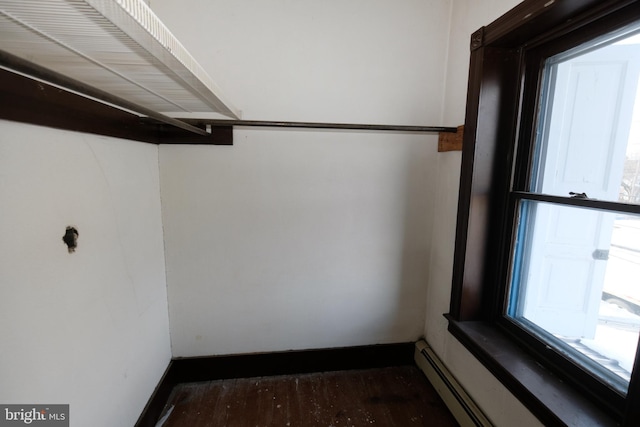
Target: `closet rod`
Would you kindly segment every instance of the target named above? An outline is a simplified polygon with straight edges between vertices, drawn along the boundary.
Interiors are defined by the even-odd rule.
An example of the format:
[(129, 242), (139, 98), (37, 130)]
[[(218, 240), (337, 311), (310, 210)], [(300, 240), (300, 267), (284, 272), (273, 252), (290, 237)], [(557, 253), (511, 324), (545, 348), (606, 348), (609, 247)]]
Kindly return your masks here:
[(191, 123), (197, 126), (209, 125), (214, 126), (263, 127), (288, 128), (338, 129), (347, 130), (390, 131), (405, 132), (428, 133), (437, 133), (441, 132), (450, 133), (457, 133), (457, 127), (429, 126), (397, 125), (365, 124), (335, 123), (309, 122), (269, 121), (241, 120), (231, 120), (219, 119), (205, 120), (199, 119), (195, 120), (189, 119), (179, 119), (182, 121)]
[(211, 135), (202, 129), (155, 111), (149, 109), (76, 80), (28, 61), (4, 51), (0, 50), (0, 67), (12, 72), (24, 75), (31, 78), (45, 82), (69, 91), (75, 92), (81, 95), (139, 114), (146, 116), (160, 122), (164, 123), (204, 136), (209, 136)]

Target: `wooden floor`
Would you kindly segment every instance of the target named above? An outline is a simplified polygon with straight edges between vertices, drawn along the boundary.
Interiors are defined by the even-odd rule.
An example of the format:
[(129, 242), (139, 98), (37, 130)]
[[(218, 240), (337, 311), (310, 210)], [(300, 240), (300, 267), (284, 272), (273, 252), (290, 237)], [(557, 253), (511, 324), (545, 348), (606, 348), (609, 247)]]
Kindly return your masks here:
[(324, 426), (454, 426), (458, 425), (422, 372), (414, 366), (388, 368), (225, 380), (180, 384), (174, 388), (158, 426), (167, 427), (187, 426), (191, 427)]

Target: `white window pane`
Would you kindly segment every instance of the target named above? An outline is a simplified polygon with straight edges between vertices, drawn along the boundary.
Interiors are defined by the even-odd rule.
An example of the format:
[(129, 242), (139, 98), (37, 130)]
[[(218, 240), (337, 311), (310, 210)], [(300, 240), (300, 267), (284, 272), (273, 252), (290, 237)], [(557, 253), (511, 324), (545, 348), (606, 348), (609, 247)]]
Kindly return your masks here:
[(511, 290), (512, 296), (508, 312), (515, 320), (527, 325), (532, 324), (555, 337), (576, 361), (588, 367), (595, 363), (601, 371), (595, 373), (620, 390), (626, 392), (638, 342), (640, 327), (640, 216), (624, 215), (596, 210), (546, 203), (524, 201), (518, 233), (515, 267)]
[(567, 197), (571, 193), (584, 193), (590, 198), (640, 204), (640, 37), (630, 36), (623, 40), (579, 54), (573, 52), (563, 53), (547, 60), (542, 120), (539, 126), (537, 160), (531, 191)]

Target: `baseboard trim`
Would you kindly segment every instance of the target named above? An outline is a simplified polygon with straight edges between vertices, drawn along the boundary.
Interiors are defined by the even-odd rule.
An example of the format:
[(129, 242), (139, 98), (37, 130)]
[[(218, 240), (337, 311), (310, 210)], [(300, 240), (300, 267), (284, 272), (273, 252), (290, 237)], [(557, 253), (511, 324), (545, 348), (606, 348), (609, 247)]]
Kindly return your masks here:
[(170, 361), (164, 373), (144, 408), (135, 425), (135, 427), (155, 427), (166, 403), (167, 402), (174, 387), (178, 383), (172, 370), (173, 361)]
[(414, 365), (414, 342), (405, 343), (385, 344), (340, 348), (301, 350), (280, 352), (182, 358), (174, 358), (169, 364), (163, 376), (134, 427), (155, 427), (172, 390), (177, 384), (190, 382), (209, 381), (224, 379), (297, 374), (332, 371), (379, 368), (394, 366)]
[(419, 368), (424, 372), (427, 377), (458, 422), (461, 427), (491, 427), (492, 423), (489, 420), (462, 387), (424, 340), (420, 340), (415, 345), (414, 359)]

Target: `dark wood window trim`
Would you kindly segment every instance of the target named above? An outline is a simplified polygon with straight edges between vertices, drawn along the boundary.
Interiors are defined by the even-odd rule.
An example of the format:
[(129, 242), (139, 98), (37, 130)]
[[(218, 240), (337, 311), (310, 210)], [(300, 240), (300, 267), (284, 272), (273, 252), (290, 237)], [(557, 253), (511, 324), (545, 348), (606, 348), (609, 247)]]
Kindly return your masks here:
[(538, 87), (529, 83), (540, 81), (531, 64), (537, 52), (543, 56), (547, 45), (569, 45), (640, 19), (640, 0), (607, 1), (597, 0), (526, 0), (508, 13), (472, 35), (469, 78), (454, 262), (452, 297), (449, 318), (449, 331), (546, 425), (640, 425), (640, 372), (634, 369), (627, 397), (604, 393), (592, 384), (590, 378), (553, 351), (523, 337), (520, 328), (502, 316), (512, 229), (512, 214), (509, 210), (510, 183), (521, 178), (512, 174), (517, 144), (530, 144), (523, 136), (530, 130), (537, 106), (533, 101)]
[(593, 404), (589, 398), (574, 389), (560, 377), (541, 365), (538, 360), (506, 334), (488, 322), (478, 321), (457, 322), (450, 318), (449, 331), (495, 376), (534, 413), (545, 426), (615, 426), (619, 423), (604, 410)]

